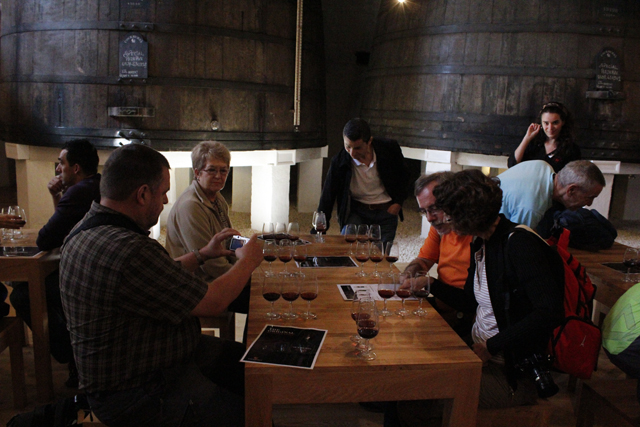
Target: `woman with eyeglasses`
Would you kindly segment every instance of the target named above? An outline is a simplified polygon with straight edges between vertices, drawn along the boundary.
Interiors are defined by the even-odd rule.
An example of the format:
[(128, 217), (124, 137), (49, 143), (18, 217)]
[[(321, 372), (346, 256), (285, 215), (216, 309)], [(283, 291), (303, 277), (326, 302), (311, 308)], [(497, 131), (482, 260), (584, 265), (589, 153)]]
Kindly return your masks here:
[(549, 102), (543, 106), (538, 116), (538, 122), (530, 124), (524, 137), (520, 144), (508, 159), (508, 167), (514, 166), (521, 162), (529, 160), (543, 160), (550, 164), (556, 173), (568, 163), (572, 161), (581, 159), (581, 152), (579, 146), (574, 142), (573, 129), (573, 117), (566, 107), (559, 102)]
[[(167, 224), (166, 249), (172, 257), (177, 257), (202, 247), (209, 241), (211, 237), (225, 228), (232, 228), (229, 216), (229, 208), (225, 199), (220, 192), (224, 187), (230, 171), (230, 152), (222, 143), (214, 141), (203, 141), (193, 148), (191, 155), (194, 174), (194, 180), (178, 199), (170, 211)], [(206, 260), (195, 273), (206, 280), (212, 280), (227, 272), (235, 260), (234, 256)]]

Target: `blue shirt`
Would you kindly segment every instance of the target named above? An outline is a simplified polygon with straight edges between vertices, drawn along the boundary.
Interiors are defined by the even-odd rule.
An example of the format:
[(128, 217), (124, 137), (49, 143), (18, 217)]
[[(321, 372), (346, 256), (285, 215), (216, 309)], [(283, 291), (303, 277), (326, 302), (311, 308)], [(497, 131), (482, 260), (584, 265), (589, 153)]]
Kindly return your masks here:
[(520, 163), (504, 172), (498, 176), (503, 194), (501, 213), (512, 222), (522, 224), (535, 228), (543, 217), (546, 211), (551, 207), (554, 185), (554, 169), (547, 163), (540, 160), (535, 160)]

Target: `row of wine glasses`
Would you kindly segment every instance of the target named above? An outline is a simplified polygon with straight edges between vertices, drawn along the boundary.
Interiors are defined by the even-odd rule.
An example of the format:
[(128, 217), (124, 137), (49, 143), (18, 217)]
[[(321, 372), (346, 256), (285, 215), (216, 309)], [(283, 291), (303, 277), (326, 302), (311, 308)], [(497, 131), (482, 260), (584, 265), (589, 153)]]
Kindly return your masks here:
[(634, 248), (627, 248), (623, 256), (623, 263), (627, 270), (625, 274), (624, 282), (633, 282), (635, 281), (631, 273), (632, 268), (636, 267), (640, 265), (640, 261), (639, 250)]
[[(294, 320), (300, 317), (307, 319), (316, 319), (317, 315), (311, 312), (311, 302), (318, 297), (318, 285), (317, 278), (312, 274), (295, 273), (293, 274), (281, 274), (276, 275), (267, 275), (263, 276), (262, 294), (265, 300), (271, 303), (271, 309), (266, 315), (267, 318), (272, 320), (282, 318), (286, 320)], [(293, 311), (293, 302), (300, 297), (307, 302), (307, 311), (299, 315)], [(274, 303), (281, 297), (289, 303), (289, 311), (281, 314), (276, 313)]]
[(263, 223), (262, 234), (262, 238), (265, 240), (275, 240), (279, 241), (283, 239), (287, 239), (293, 241), (298, 241), (300, 234), (300, 230), (298, 222), (289, 222), (288, 224), (282, 223)]
[(307, 247), (303, 242), (299, 241), (294, 242), (288, 239), (283, 239), (278, 242), (274, 239), (265, 240), (263, 244), (263, 259), (269, 263), (269, 269), (265, 274), (273, 277), (272, 262), (278, 259), (285, 264), (284, 274), (288, 274), (287, 265), (292, 259), (300, 263), (306, 261), (307, 257)]
[(356, 273), (356, 276), (361, 277), (367, 277), (368, 275), (364, 270), (364, 263), (370, 260), (375, 263), (375, 269), (371, 276), (375, 277), (381, 277), (381, 274), (378, 270), (378, 264), (385, 258), (390, 264), (389, 272), (392, 272), (392, 264), (398, 261), (399, 255), (399, 247), (392, 242), (387, 242), (386, 246), (380, 241), (362, 242), (358, 241), (354, 249), (353, 244), (350, 248), (349, 256), (353, 256), (360, 264), (360, 271)]
[(420, 271), (414, 276), (406, 272), (401, 274), (391, 273), (382, 275), (378, 283), (378, 294), (384, 301), (384, 307), (380, 314), (384, 317), (394, 315), (387, 307), (387, 300), (396, 295), (401, 299), (402, 307), (395, 312), (398, 316), (405, 317), (410, 313), (405, 306), (405, 300), (412, 295), (419, 300), (419, 307), (411, 313), (419, 317), (427, 316), (427, 310), (423, 308), (423, 301), (430, 293), (430, 287), (431, 281), (429, 273)]
[[(0, 214), (5, 215), (9, 215), (19, 217), (19, 219), (23, 223), (22, 228), (27, 220), (27, 218), (24, 209), (14, 205), (15, 206), (10, 206), (0, 209)], [(20, 228), (16, 229), (10, 229), (2, 229), (2, 239), (14, 240), (18, 239), (22, 239), (24, 236)]]
[(380, 241), (382, 237), (381, 234), (381, 229), (380, 225), (376, 224), (369, 225), (363, 224), (358, 225), (354, 224), (348, 224), (343, 228), (343, 233), (345, 240), (349, 243), (359, 242), (363, 242), (372, 241), (370, 242)]

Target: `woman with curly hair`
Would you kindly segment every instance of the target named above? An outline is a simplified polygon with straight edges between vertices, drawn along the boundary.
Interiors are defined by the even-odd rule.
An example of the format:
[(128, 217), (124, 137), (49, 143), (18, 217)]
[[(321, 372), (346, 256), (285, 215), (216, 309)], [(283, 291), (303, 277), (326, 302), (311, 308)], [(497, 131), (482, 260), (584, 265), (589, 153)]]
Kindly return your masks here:
[(574, 125), (572, 115), (564, 105), (559, 102), (549, 102), (543, 106), (538, 116), (538, 122), (530, 125), (522, 141), (508, 159), (508, 167), (512, 167), (521, 162), (529, 160), (544, 160), (552, 166), (555, 172), (559, 172), (568, 162), (581, 159), (581, 152), (579, 147), (574, 141), (573, 129)]
[[(436, 199), (436, 206), (444, 211), (446, 219), (457, 234), (476, 236), (471, 244), (471, 256), (467, 279), (463, 289), (452, 287), (436, 279), (431, 283), (431, 293), (452, 308), (475, 317), (470, 336), (464, 338), (483, 363), (479, 401), (479, 408), (501, 408), (535, 403), (537, 396), (533, 372), (519, 369), (525, 362), (544, 352), (551, 333), (563, 318), (564, 273), (562, 261), (541, 239), (532, 232), (518, 228), (501, 214), (502, 194), (498, 181), (488, 177), (478, 170), (463, 170), (434, 188), (433, 193)], [(410, 401), (388, 406), (385, 415), (385, 426), (423, 426), (440, 419), (443, 408), (432, 401)]]

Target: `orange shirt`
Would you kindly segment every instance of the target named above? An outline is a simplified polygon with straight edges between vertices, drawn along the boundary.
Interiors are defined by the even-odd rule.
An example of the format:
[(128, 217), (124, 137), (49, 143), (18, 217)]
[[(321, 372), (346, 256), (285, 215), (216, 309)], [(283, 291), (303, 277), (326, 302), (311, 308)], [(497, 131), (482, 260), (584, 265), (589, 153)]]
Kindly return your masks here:
[(438, 264), (437, 271), (440, 280), (445, 283), (459, 288), (463, 288), (467, 277), (468, 270), (470, 263), (470, 244), (472, 240), (472, 236), (459, 236), (453, 231), (441, 237), (437, 232), (434, 227), (431, 227), (423, 245), (420, 250), (418, 257), (433, 261)]

